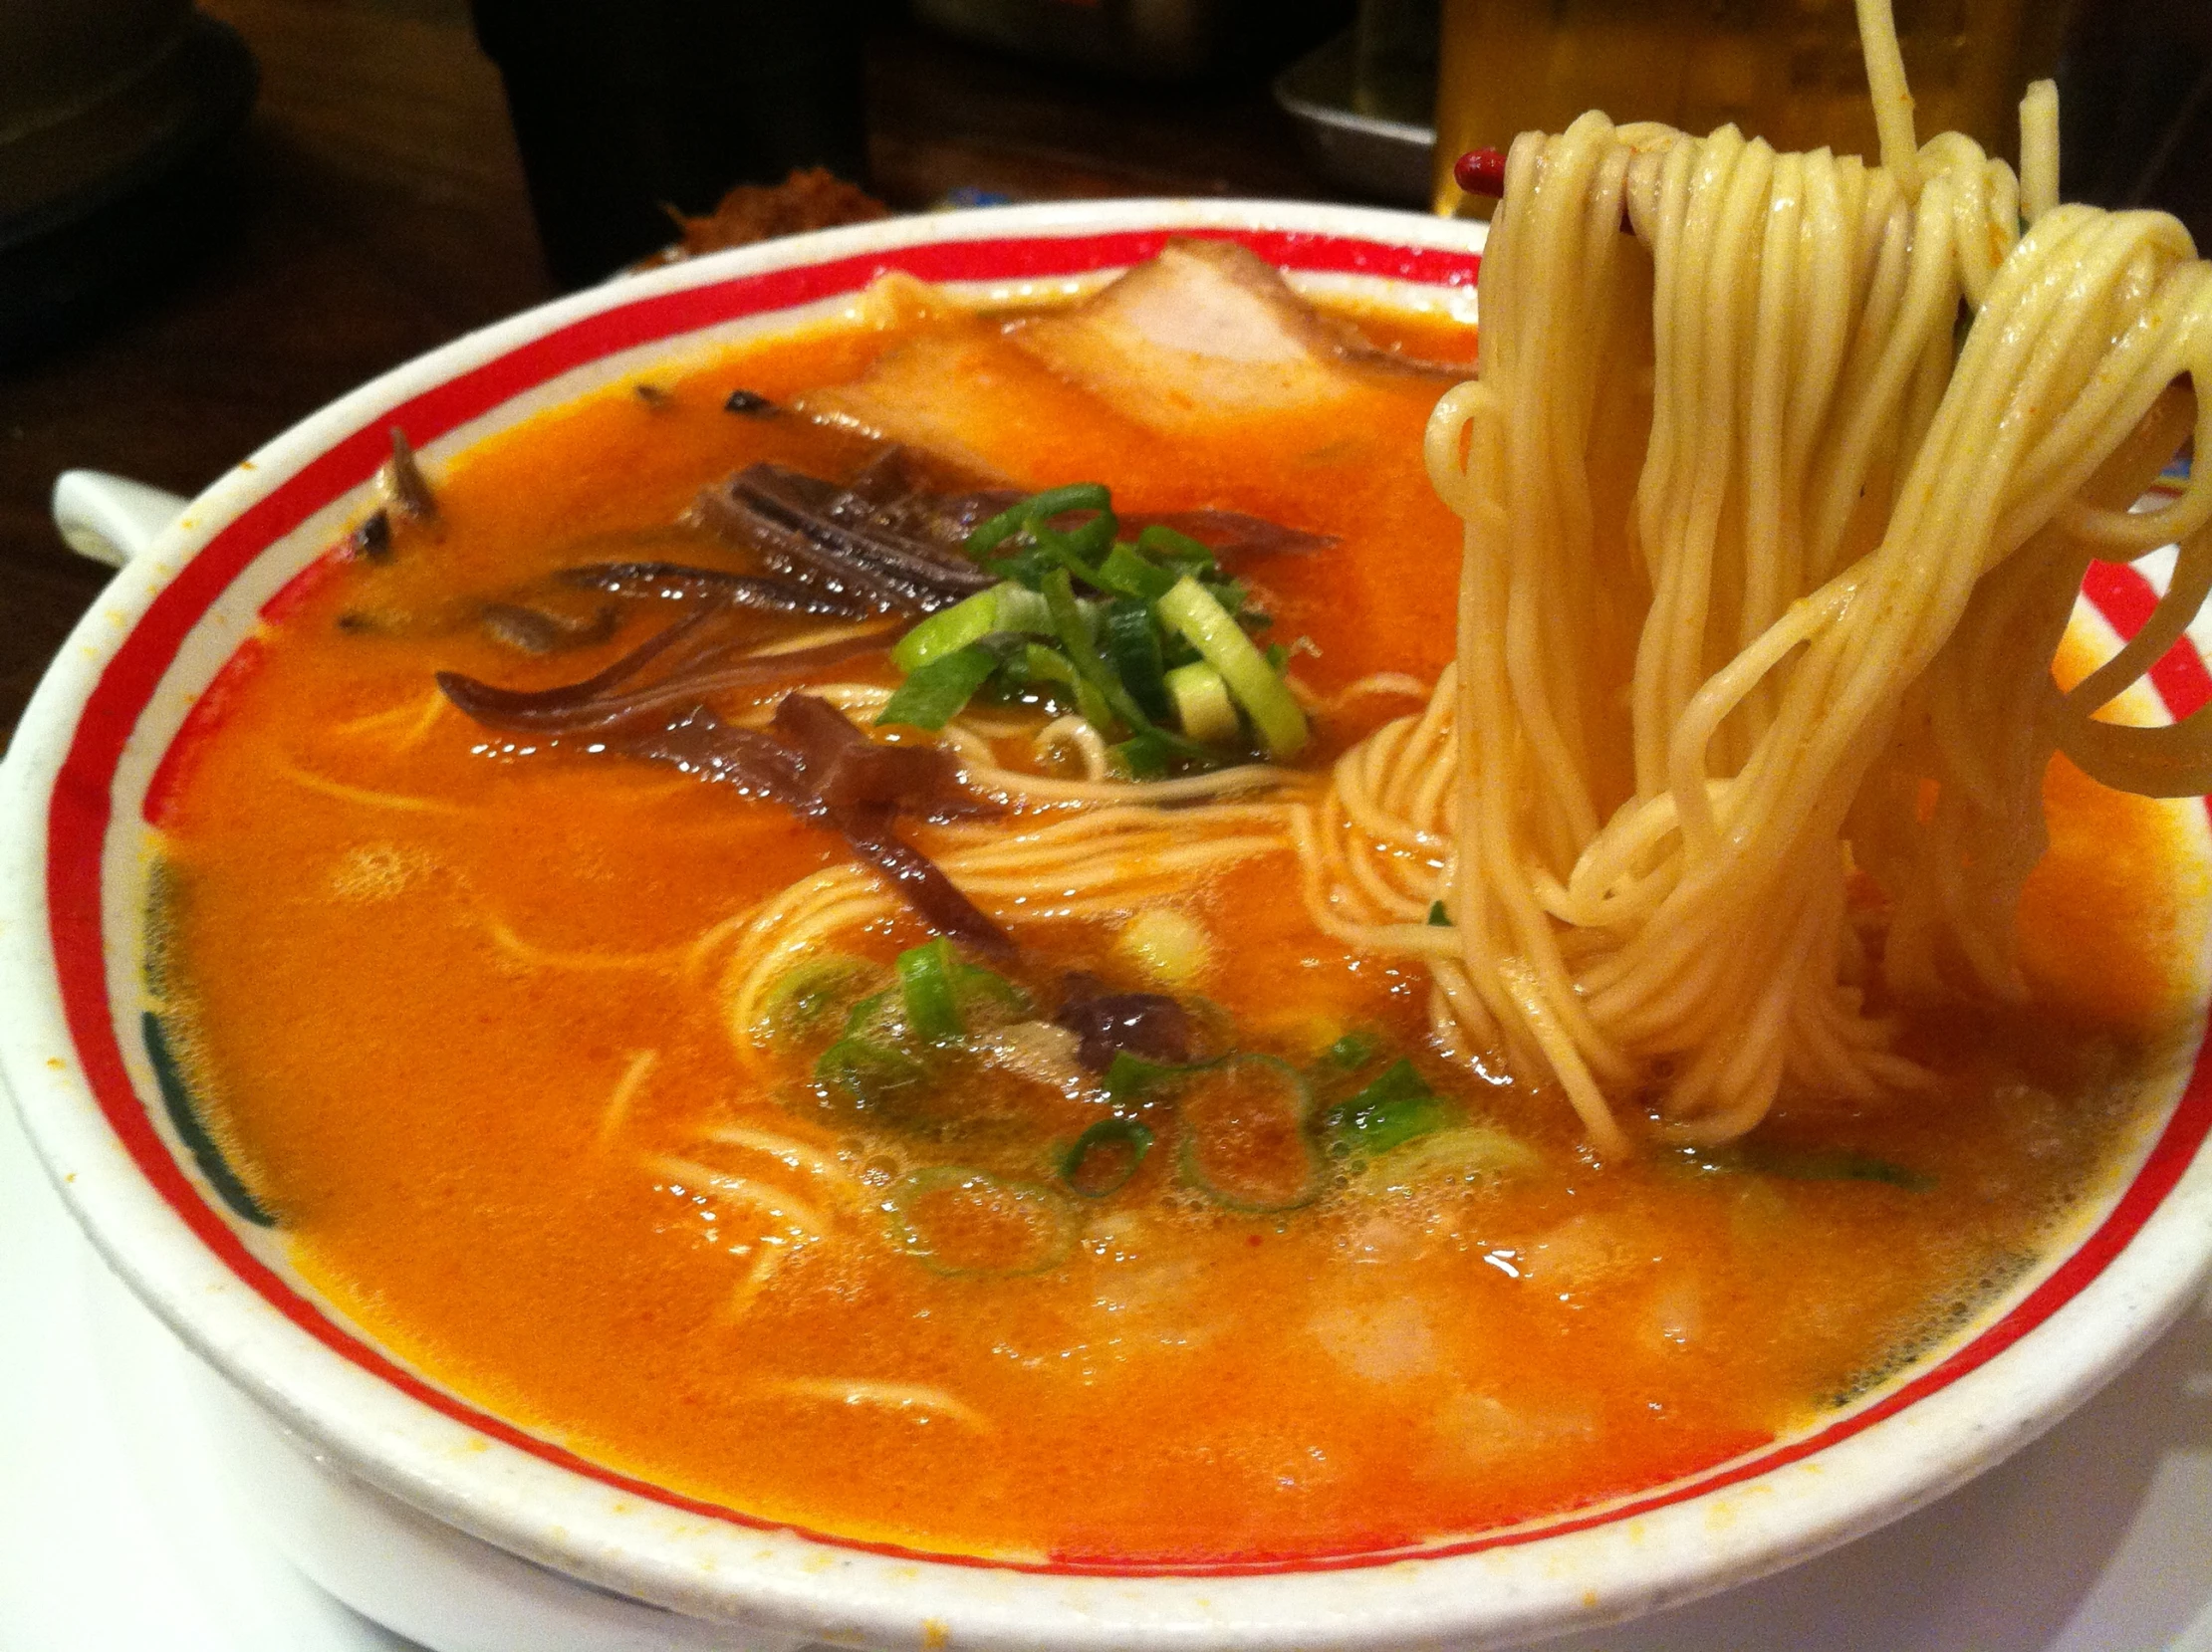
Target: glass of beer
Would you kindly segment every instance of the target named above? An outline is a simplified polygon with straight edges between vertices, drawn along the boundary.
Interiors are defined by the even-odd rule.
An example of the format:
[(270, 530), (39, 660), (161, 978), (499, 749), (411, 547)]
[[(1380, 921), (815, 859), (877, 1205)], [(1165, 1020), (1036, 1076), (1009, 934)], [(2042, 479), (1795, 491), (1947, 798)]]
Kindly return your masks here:
[[(1523, 129), (1558, 131), (1587, 109), (1600, 109), (1616, 121), (1655, 119), (1698, 134), (1730, 122), (1782, 150), (1820, 147), (1874, 157), (1878, 148), (1851, 0), (1443, 0), (1433, 200), (1438, 213), (1487, 216), (1491, 202), (1462, 194), (1452, 179), (1452, 162), (1469, 148), (1505, 148)], [(2070, 7), (2061, 0), (1895, 0), (1894, 13), (1920, 134), (1959, 129), (1999, 154), (2017, 159), (2017, 102), (2029, 81), (2050, 73), (2063, 43)]]

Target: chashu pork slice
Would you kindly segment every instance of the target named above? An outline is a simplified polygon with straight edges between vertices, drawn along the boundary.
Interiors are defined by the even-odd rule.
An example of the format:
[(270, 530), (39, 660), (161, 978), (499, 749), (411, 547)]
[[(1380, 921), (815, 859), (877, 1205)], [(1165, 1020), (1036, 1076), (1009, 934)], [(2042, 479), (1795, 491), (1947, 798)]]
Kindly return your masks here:
[(1101, 292), (1068, 312), (1020, 325), (1010, 335), (1033, 357), (1133, 420), (1161, 434), (1180, 434), (1223, 415), (1257, 416), (1323, 407), (1352, 397), (1378, 372), (1416, 370), (1383, 355), (1301, 300), (1276, 269), (1242, 245), (1218, 240), (1174, 240), (1153, 259), (1128, 271)]
[(1014, 342), (1001, 322), (969, 317), (939, 324), (889, 351), (857, 380), (807, 393), (795, 405), (810, 416), (932, 455), (983, 482), (1035, 488), (1077, 477), (1123, 475), (1140, 463), (1155, 437), (1054, 372)]

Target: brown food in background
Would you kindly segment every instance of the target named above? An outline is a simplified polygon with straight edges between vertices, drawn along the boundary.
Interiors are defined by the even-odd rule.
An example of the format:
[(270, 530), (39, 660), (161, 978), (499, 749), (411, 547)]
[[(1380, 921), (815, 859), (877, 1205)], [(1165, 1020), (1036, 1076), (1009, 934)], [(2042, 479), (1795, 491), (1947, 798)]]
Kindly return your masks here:
[(822, 168), (795, 168), (783, 182), (774, 186), (743, 184), (730, 189), (711, 214), (696, 217), (668, 208), (680, 232), (680, 241), (643, 262), (648, 266), (670, 263), (701, 254), (813, 230), (880, 219), (891, 215), (888, 207), (857, 186)]

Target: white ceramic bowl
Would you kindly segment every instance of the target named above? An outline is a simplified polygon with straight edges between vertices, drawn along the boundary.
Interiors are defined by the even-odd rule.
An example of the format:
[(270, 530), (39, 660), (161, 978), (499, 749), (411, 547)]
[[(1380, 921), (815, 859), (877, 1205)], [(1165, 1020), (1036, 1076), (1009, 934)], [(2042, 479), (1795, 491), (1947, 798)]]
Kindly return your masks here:
[[(695, 353), (841, 305), (886, 268), (1015, 297), (1067, 291), (1152, 253), (1168, 233), (1233, 234), (1307, 284), (1467, 311), (1481, 232), (1473, 226), (1374, 211), (1256, 203), (1133, 201), (894, 220), (725, 254), (573, 297), (479, 333), (385, 375), (289, 431), (211, 488), (118, 577), (54, 663), (0, 772), (0, 1069), (65, 1200), (118, 1272), (240, 1395), (268, 1497), (286, 1499), (302, 1563), (371, 1615), (448, 1648), (789, 1647), (812, 1638), (887, 1648), (1487, 1647), (1634, 1614), (1745, 1580), (1849, 1538), (1940, 1495), (2054, 1423), (2142, 1348), (2192, 1296), (2212, 1250), (2212, 1073), (2198, 1068), (2195, 1036), (2169, 1054), (2164, 1105), (2111, 1187), (2041, 1267), (1920, 1363), (1811, 1430), (1681, 1484), (1429, 1550), (1307, 1564), (1125, 1573), (955, 1560), (778, 1530), (624, 1480), (487, 1415), (395, 1363), (319, 1303), (287, 1269), (280, 1244), (224, 1209), (165, 1109), (141, 1034), (144, 798), (189, 706), (254, 627), (259, 609), (359, 513), (393, 422), (436, 457), (657, 357)], [(2164, 667), (2158, 685), (2177, 714), (2207, 697), (2195, 655)], [(2118, 617), (2147, 594), (2132, 570), (2105, 570), (2095, 594)], [(2191, 809), (2193, 852), (2212, 865), (2203, 811)]]

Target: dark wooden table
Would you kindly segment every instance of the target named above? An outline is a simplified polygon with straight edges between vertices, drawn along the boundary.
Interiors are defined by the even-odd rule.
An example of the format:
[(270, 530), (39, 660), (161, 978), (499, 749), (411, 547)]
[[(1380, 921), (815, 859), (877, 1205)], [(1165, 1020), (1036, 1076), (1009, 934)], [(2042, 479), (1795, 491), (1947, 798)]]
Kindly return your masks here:
[[(452, 337), (549, 296), (497, 71), (476, 50), (463, 0), (203, 0), (202, 9), (236, 27), (260, 61), (262, 94), (247, 126), (223, 156), (208, 200), (209, 240), (123, 313), (26, 362), (0, 368), (0, 739), (11, 731), (41, 671), (109, 575), (65, 550), (50, 524), (49, 495), (55, 475), (74, 466), (114, 471), (190, 496), (261, 443), (351, 386)], [(869, 42), (870, 144), (877, 190), (896, 207), (919, 207), (964, 184), (1030, 198), (1165, 193), (1332, 197), (1296, 158), (1295, 135), (1260, 84), (1148, 93), (1047, 74), (889, 22)]]

